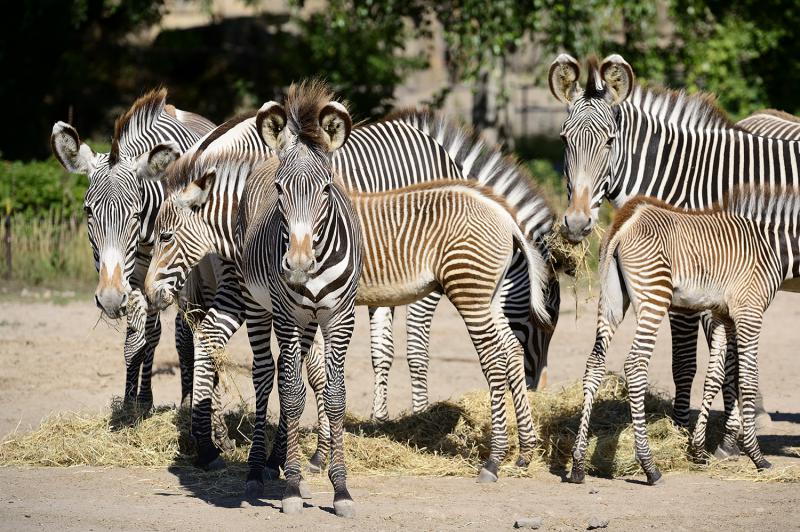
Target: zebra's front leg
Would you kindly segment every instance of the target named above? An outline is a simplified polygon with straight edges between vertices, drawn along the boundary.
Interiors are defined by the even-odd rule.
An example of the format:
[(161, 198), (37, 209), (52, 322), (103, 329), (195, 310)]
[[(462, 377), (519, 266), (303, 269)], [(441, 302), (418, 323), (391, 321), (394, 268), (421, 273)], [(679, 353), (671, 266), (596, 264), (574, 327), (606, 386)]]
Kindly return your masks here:
[(278, 364), (279, 368), (279, 392), (281, 415), (286, 421), (286, 457), (284, 469), (286, 485), (282, 498), (282, 512), (287, 514), (296, 513), (302, 510), (301, 475), (299, 433), (300, 418), (304, 409), (306, 390), (302, 375), (302, 351), (311, 347), (316, 329), (316, 325), (302, 324), (298, 326), (290, 321), (276, 317), (276, 327), (281, 353)]
[(354, 301), (350, 300), (346, 307), (330, 314), (326, 312), (321, 317), (320, 324), (325, 342), (325, 365), (327, 378), (324, 391), (325, 410), (330, 424), (331, 441), (330, 448), (330, 462), (328, 475), (334, 489), (334, 509), (337, 516), (344, 517), (355, 517), (355, 506), (346, 484), (347, 470), (345, 462), (343, 440), (343, 427), (346, 405), (346, 392), (344, 375), (345, 357), (351, 340), (355, 322)]
[(644, 403), (648, 385), (648, 367), (657, 336), (659, 326), (668, 309), (662, 300), (670, 300), (671, 297), (658, 294), (661, 301), (651, 297), (640, 302), (637, 314), (637, 327), (632, 346), (624, 366), (628, 388), (630, 408), (635, 440), (635, 450), (637, 459), (645, 472), (648, 484), (653, 485), (657, 483), (663, 478), (656, 466), (647, 438)]
[(253, 354), (252, 375), (256, 400), (253, 438), (248, 458), (248, 472), (245, 490), (245, 497), (250, 498), (262, 497), (265, 478), (265, 469), (267, 464), (266, 443), (266, 432), (268, 405), (269, 397), (273, 388), (275, 372), (275, 365), (270, 346), (270, 339), (272, 319), (271, 314), (264, 312), (257, 312), (248, 308), (247, 315), (247, 332)]
[(394, 356), (394, 347), (392, 329), (392, 325), (394, 313), (394, 307), (369, 307), (370, 327), (370, 347), (374, 378), (373, 418), (382, 421), (388, 419), (387, 397), (388, 393), (388, 379)]
[[(698, 326), (702, 313), (688, 314), (677, 312), (670, 312), (669, 316), (672, 341), (672, 370), (675, 393), (672, 418), (675, 425), (685, 429), (689, 429), (691, 393), (692, 385), (696, 373), (697, 365)], [(711, 335), (706, 337), (711, 341)]]
[(722, 439), (714, 453), (715, 457), (722, 460), (730, 458), (737, 458), (741, 453), (738, 444), (738, 440), (742, 427), (742, 419), (739, 405), (738, 366), (738, 347), (734, 327), (729, 327), (727, 331), (728, 336), (724, 364), (724, 371), (722, 388), (725, 417), (725, 426)]
[(705, 463), (707, 459), (705, 448), (707, 423), (712, 401), (722, 387), (722, 383), (725, 379), (726, 356), (728, 339), (727, 329), (723, 320), (718, 318), (712, 318), (706, 328), (707, 334), (710, 339), (710, 357), (704, 385), (704, 394), (696, 426), (690, 443), (690, 457), (697, 462)]
[(433, 316), (436, 308), (443, 295), (441, 291), (435, 291), (424, 298), (412, 304), (408, 305), (406, 329), (407, 333), (407, 361), (411, 380), (412, 398), (412, 412), (419, 413), (426, 409), (429, 403), (428, 388), (428, 375), (430, 360), (429, 350), (430, 346), (430, 333)]
[(746, 453), (754, 463), (758, 470), (771, 469), (771, 463), (764, 457), (756, 438), (755, 419), (756, 415), (755, 404), (758, 393), (758, 344), (762, 325), (763, 315), (749, 308), (734, 316), (738, 349), (738, 362), (739, 386), (742, 408), (743, 446)]
[[(196, 442), (198, 454), (196, 466), (206, 469), (223, 467), (224, 463), (220, 457), (221, 451), (212, 438), (212, 408), (214, 400), (213, 395), (219, 379), (214, 358), (223, 351), (230, 338), (243, 322), (243, 310), (237, 309), (226, 313), (213, 307), (206, 315), (196, 332), (194, 345), (195, 361), (193, 380), (192, 411), (192, 434)], [(214, 434), (220, 434), (224, 429), (216, 427)]]
[(152, 381), (152, 370), (155, 350), (160, 340), (161, 332), (160, 313), (157, 312), (152, 314), (148, 314), (145, 327), (146, 343), (142, 360), (141, 376), (139, 389), (137, 397), (137, 402), (142, 411), (149, 412), (153, 405)]
[(181, 407), (190, 408), (192, 396), (192, 384), (194, 360), (194, 343), (193, 334), (191, 328), (187, 322), (183, 311), (179, 310), (175, 319), (175, 339), (176, 349), (178, 353), (181, 381)]

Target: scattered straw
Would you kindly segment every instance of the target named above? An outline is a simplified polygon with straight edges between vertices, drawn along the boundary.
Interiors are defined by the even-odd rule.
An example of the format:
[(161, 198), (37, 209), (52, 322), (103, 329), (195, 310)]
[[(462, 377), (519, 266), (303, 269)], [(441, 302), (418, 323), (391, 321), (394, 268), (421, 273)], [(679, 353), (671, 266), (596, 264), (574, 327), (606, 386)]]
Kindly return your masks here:
[[(406, 414), (388, 422), (377, 422), (348, 416), (346, 420), (346, 459), (351, 473), (369, 475), (472, 476), (489, 452), (491, 425), (488, 393), (476, 392), (465, 395), (459, 400), (436, 403), (420, 414)], [(11, 434), (0, 445), (0, 465), (70, 466), (74, 465), (113, 466), (180, 467), (192, 463), (188, 442), (188, 417), (183, 409), (159, 408), (147, 417), (126, 411), (116, 400), (105, 415), (59, 414), (45, 420), (37, 430), (26, 434)], [(540, 454), (526, 470), (515, 467), (517, 435), (510, 397), (507, 402), (511, 449), (501, 472), (504, 476), (527, 477), (543, 470), (566, 471), (571, 462), (571, 450), (578, 425), (582, 399), (581, 385), (577, 382), (558, 391), (530, 392), (532, 410), (540, 441)], [(641, 473), (635, 457), (626, 386), (621, 376), (609, 375), (602, 383), (595, 403), (586, 471), (599, 476), (617, 476)], [(649, 440), (659, 467), (663, 472), (705, 470), (718, 477), (775, 482), (800, 482), (800, 468), (789, 466), (758, 474), (747, 458), (734, 463), (713, 462), (708, 466), (698, 466), (687, 459), (688, 434), (674, 427), (669, 418), (671, 404), (667, 397), (651, 391), (645, 397)], [(231, 436), (237, 439), (238, 449), (224, 456), (231, 466), (228, 474), (210, 473), (199, 477), (197, 482), (223, 486), (242, 476), (252, 429), (252, 413), (241, 408), (226, 415)], [(316, 446), (316, 435), (309, 429), (302, 429), (301, 442), (305, 456), (310, 456)], [(709, 441), (713, 444), (721, 424), (717, 420), (709, 428)], [(273, 425), (268, 435), (270, 442), (276, 430)]]

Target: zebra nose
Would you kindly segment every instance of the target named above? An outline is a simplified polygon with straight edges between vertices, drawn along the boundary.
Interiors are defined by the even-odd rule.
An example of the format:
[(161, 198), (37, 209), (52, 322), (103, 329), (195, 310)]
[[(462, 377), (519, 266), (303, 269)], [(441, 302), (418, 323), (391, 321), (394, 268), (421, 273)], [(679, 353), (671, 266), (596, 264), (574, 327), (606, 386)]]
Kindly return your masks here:
[(127, 312), (127, 305), (128, 299), (129, 297), (127, 293), (123, 293), (120, 304), (120, 313), (122, 314), (126, 314)]
[(564, 216), (564, 221), (561, 232), (564, 237), (571, 242), (575, 243), (579, 242), (591, 232), (593, 227), (593, 221), (592, 217), (587, 215), (582, 212), (571, 212)]

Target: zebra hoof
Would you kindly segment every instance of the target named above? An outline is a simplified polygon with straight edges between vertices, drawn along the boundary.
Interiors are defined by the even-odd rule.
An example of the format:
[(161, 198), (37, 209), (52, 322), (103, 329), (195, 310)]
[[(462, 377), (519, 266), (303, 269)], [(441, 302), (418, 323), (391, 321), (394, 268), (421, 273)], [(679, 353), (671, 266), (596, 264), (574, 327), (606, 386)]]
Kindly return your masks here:
[(583, 469), (574, 466), (571, 470), (570, 475), (567, 479), (569, 483), (578, 484), (583, 484), (585, 480), (585, 473)]
[(768, 461), (766, 459), (762, 458), (760, 461), (755, 464), (757, 468), (758, 471), (764, 471), (772, 468), (772, 464)]
[(525, 469), (529, 466), (530, 462), (530, 459), (524, 456), (520, 455), (517, 459), (515, 463), (515, 466), (520, 468)]
[(294, 496), (282, 499), (281, 507), (282, 513), (287, 514), (297, 514), (302, 510), (303, 506), (303, 500), (301, 497)]
[(498, 473), (497, 475), (498, 468), (497, 464), (493, 461), (489, 459), (481, 469), (476, 479), (476, 483), (495, 483), (498, 479)]
[(248, 480), (246, 483), (244, 495), (246, 499), (257, 499), (263, 496), (264, 488), (263, 483), (256, 480)]
[(300, 495), (302, 499), (312, 499), (313, 495), (312, 491), (306, 482), (300, 480), (299, 487)]
[(664, 484), (664, 480), (662, 475), (658, 469), (654, 468), (653, 472), (646, 472), (647, 482), (651, 486)]
[(315, 474), (321, 473), (324, 468), (325, 462), (325, 458), (323, 453), (317, 451), (311, 458), (309, 462), (308, 471)]
[(335, 514), (339, 517), (348, 518), (355, 518), (355, 503), (350, 499), (342, 499), (333, 503), (334, 507)]
[(275, 481), (280, 479), (280, 472), (278, 469), (274, 469), (270, 467), (264, 467), (264, 476), (265, 480)]
[(741, 452), (738, 446), (735, 442), (731, 443), (727, 443), (723, 440), (718, 446), (714, 452), (714, 457), (720, 460), (737, 459), (741, 453)]
[(702, 449), (691, 445), (688, 454), (689, 459), (694, 463), (700, 465), (708, 465), (709, 461), (707, 453)]

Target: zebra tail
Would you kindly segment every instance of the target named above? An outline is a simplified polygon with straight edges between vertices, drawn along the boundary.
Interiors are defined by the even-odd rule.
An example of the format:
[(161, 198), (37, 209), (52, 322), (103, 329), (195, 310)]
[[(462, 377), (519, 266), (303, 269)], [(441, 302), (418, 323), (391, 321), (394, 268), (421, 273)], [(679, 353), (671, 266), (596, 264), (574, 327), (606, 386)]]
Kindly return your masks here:
[(514, 224), (514, 237), (518, 244), (525, 254), (526, 258), (529, 279), (530, 291), (530, 307), (539, 325), (545, 329), (552, 329), (552, 324), (549, 313), (547, 309), (545, 291), (547, 290), (548, 282), (547, 268), (550, 267), (538, 249), (526, 238), (519, 224)]
[(598, 313), (608, 322), (611, 327), (616, 328), (624, 316), (624, 301), (626, 297), (626, 292), (618, 262), (617, 249), (620, 234), (618, 231), (613, 237), (607, 240), (602, 247), (599, 277), (601, 285)]

